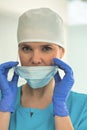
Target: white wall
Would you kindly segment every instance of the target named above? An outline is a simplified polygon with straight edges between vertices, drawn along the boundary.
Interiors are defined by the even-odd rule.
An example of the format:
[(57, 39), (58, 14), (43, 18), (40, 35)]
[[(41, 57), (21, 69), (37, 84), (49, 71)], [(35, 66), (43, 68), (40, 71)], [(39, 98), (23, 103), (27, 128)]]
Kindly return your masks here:
[(73, 26), (69, 26), (68, 31), (68, 37), (67, 52), (67, 59), (70, 64), (72, 67), (74, 71), (75, 79), (75, 84), (73, 90), (76, 91), (84, 93), (87, 93), (87, 25), (71, 25)]
[(86, 83), (87, 79), (87, 57), (86, 59), (87, 53), (87, 1), (77, 0), (72, 1), (68, 2), (68, 20), (69, 24), (68, 29), (68, 34), (67, 51), (67, 60), (68, 62), (72, 67), (74, 71), (75, 79), (75, 84), (73, 88), (73, 90), (78, 92), (87, 93), (87, 81)]
[(17, 60), (17, 49), (16, 34), (16, 25), (17, 27), (16, 19), (13, 15), (7, 14), (0, 14), (0, 63), (12, 60)]

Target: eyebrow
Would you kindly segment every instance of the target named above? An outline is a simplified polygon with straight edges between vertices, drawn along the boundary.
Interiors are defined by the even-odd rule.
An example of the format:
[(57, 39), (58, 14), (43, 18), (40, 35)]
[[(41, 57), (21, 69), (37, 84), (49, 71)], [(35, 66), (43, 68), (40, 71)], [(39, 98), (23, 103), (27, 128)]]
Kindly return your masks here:
[(26, 43), (22, 43), (18, 45), (18, 47), (25, 46), (31, 46)]
[(54, 46), (51, 44), (46, 44), (44, 45), (39, 45), (42, 46)]
[[(18, 47), (23, 46), (31, 46), (29, 47), (33, 46), (28, 44), (30, 43), (22, 43), (18, 45), (20, 46)], [(43, 44), (39, 46), (53, 46), (55, 44), (46, 43), (48, 44)]]

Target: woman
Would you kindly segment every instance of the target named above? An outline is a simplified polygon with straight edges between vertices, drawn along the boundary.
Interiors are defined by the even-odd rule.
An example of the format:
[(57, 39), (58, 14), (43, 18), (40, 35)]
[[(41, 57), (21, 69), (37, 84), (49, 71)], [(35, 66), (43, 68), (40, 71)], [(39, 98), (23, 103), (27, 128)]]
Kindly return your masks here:
[[(72, 87), (74, 82), (72, 69), (67, 64), (60, 60), (63, 56), (64, 55), (63, 34), (63, 24), (62, 20), (58, 14), (57, 14), (53, 11), (47, 8), (40, 8), (38, 9), (33, 9), (26, 12), (19, 18), (18, 31), (18, 50), (20, 62), (21, 66), (17, 66), (19, 62), (8, 62), (0, 65), (0, 83), (1, 95), (2, 95), (0, 103), (0, 129), (7, 130), (25, 130), (23, 129), (30, 130), (67, 130), (73, 130), (74, 128), (71, 122), (70, 116), (69, 114), (72, 109), (71, 108), (71, 99), (73, 94), (69, 93)], [(12, 80), (10, 81), (7, 80), (7, 75), (10, 68), (11, 68), (14, 67), (14, 75)], [(17, 87), (18, 78), (19, 76), (23, 78), (27, 81), (25, 84), (18, 88)], [(65, 73), (63, 79), (60, 78), (58, 68), (64, 71)], [(69, 95), (70, 94), (71, 96), (70, 95), (70, 100), (67, 100)], [(78, 129), (79, 127), (81, 125), (78, 125)], [(86, 96), (84, 96), (85, 100)], [(75, 121), (76, 117), (75, 119), (72, 121)]]

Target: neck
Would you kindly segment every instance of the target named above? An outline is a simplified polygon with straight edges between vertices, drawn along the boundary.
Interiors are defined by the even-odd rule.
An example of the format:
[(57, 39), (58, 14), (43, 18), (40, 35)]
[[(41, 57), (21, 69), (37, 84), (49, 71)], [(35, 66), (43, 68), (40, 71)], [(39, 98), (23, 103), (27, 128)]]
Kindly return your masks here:
[(54, 83), (54, 79), (53, 79), (49, 82), (50, 83), (42, 88), (35, 89), (31, 88), (27, 83), (24, 87), (24, 90), (27, 96), (28, 95), (29, 95), (34, 98), (34, 97), (37, 98), (41, 98), (45, 95), (52, 94), (53, 90)]
[(52, 101), (53, 92), (54, 84), (54, 79), (52, 79), (47, 86), (46, 86), (42, 88), (37, 89), (33, 89), (27, 84), (24, 85), (22, 89), (21, 106), (22, 105), (23, 107), (38, 108), (42, 109), (47, 107)]

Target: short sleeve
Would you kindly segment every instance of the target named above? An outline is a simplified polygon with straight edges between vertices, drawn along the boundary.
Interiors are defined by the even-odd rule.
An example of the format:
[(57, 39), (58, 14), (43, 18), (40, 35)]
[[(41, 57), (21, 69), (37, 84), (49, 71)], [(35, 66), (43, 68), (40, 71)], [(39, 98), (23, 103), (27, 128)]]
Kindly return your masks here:
[(84, 94), (73, 92), (72, 91), (68, 99), (67, 104), (69, 110), (70, 116), (74, 129), (75, 130), (87, 130), (87, 95), (85, 94)]
[(84, 104), (84, 108), (83, 106), (82, 111), (79, 117), (79, 121), (77, 126), (76, 126), (75, 130), (87, 130), (87, 99), (85, 103)]

